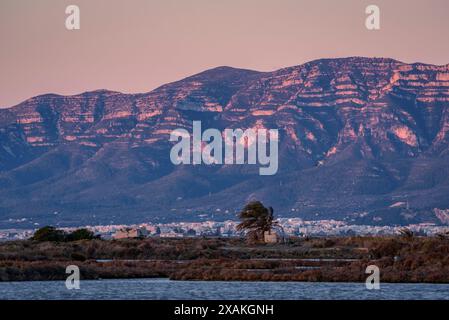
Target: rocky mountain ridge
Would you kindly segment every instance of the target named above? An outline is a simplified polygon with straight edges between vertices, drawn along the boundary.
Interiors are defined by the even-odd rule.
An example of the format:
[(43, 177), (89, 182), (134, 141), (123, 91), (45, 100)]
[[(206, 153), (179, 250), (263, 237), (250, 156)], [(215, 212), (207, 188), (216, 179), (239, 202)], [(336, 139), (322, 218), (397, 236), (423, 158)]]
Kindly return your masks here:
[[(442, 224), (441, 211), (449, 207), (449, 65), (406, 64), (392, 59), (354, 57), (341, 59), (324, 59), (271, 72), (261, 72), (223, 67), (212, 69), (142, 94), (126, 94), (102, 90), (71, 96), (48, 94), (29, 99), (14, 107), (0, 110), (0, 222), (4, 226), (40, 223), (83, 224), (154, 220), (220, 219), (233, 218), (236, 210), (250, 199), (257, 198), (277, 208), (280, 215), (317, 219), (332, 218), (371, 224), (396, 224), (428, 221)], [(206, 128), (274, 128), (280, 131), (279, 173), (272, 177), (260, 177), (252, 166), (173, 166), (169, 159), (169, 133), (176, 128), (191, 130), (192, 120), (201, 120)]]

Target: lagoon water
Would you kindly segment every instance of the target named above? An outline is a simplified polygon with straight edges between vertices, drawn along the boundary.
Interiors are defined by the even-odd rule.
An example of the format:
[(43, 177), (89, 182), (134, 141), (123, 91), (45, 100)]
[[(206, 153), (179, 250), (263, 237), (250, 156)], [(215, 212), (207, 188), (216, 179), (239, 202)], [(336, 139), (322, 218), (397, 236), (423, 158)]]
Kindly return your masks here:
[(60, 299), (64, 300), (81, 299), (124, 299), (128, 300), (143, 299), (193, 299), (213, 299), (217, 300), (236, 299), (252, 300), (289, 299), (358, 299), (397, 299), (401, 300), (418, 299), (442, 299), (449, 300), (449, 284), (381, 284), (381, 290), (367, 290), (364, 283), (323, 283), (301, 282), (253, 282), (197, 281), (171, 281), (167, 279), (110, 279), (106, 280), (81, 280), (80, 290), (67, 290), (64, 281), (0, 282), (0, 299)]

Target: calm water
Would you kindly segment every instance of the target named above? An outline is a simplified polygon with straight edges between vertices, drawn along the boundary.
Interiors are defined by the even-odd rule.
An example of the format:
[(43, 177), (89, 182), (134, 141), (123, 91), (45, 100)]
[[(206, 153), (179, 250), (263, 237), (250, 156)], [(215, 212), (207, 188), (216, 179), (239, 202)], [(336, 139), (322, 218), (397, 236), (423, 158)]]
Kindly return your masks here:
[(381, 290), (367, 290), (364, 283), (315, 283), (293, 282), (226, 282), (216, 281), (212, 282), (196, 281), (172, 281), (164, 279), (116, 279), (112, 280), (82, 280), (80, 290), (67, 290), (64, 281), (36, 282), (16, 282), (0, 283), (0, 299), (136, 299), (252, 299), (356, 299), (449, 299), (449, 284), (381, 284)]

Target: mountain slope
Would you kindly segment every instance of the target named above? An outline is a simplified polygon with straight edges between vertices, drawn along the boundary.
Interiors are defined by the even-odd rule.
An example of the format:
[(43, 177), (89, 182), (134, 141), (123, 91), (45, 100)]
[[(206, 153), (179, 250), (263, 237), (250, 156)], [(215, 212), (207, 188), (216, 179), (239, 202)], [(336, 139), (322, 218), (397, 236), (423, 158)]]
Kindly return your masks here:
[[(449, 66), (403, 63), (389, 58), (355, 58), (317, 60), (302, 65), (265, 73), (226, 67), (215, 68), (142, 94), (124, 94), (103, 90), (73, 96), (45, 95), (32, 98), (12, 108), (0, 110), (0, 226), (29, 226), (35, 223), (75, 225), (101, 223), (137, 222), (147, 220), (225, 219), (234, 217), (236, 211), (248, 200), (257, 198), (275, 207), (280, 215), (303, 217), (309, 219), (333, 218), (373, 224), (440, 221), (433, 208), (446, 209), (449, 205)], [(279, 172), (274, 176), (259, 176), (255, 166), (173, 166), (169, 158), (170, 144), (168, 140), (170, 132), (177, 128), (192, 129), (192, 120), (201, 120), (204, 128), (274, 128), (280, 131)], [(16, 221), (27, 217), (25, 223)]]

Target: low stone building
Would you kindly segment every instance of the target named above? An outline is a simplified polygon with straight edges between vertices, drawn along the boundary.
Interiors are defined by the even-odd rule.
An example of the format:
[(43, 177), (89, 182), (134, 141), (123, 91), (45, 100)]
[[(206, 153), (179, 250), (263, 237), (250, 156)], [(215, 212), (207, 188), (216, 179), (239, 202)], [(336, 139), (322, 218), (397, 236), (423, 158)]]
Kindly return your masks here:
[(138, 238), (143, 238), (148, 236), (148, 231), (144, 228), (125, 228), (117, 231), (113, 236), (114, 239), (119, 239)]
[(283, 237), (279, 235), (277, 231), (273, 230), (269, 230), (271, 231), (265, 231), (264, 234), (264, 242), (267, 243), (278, 243), (282, 241)]

